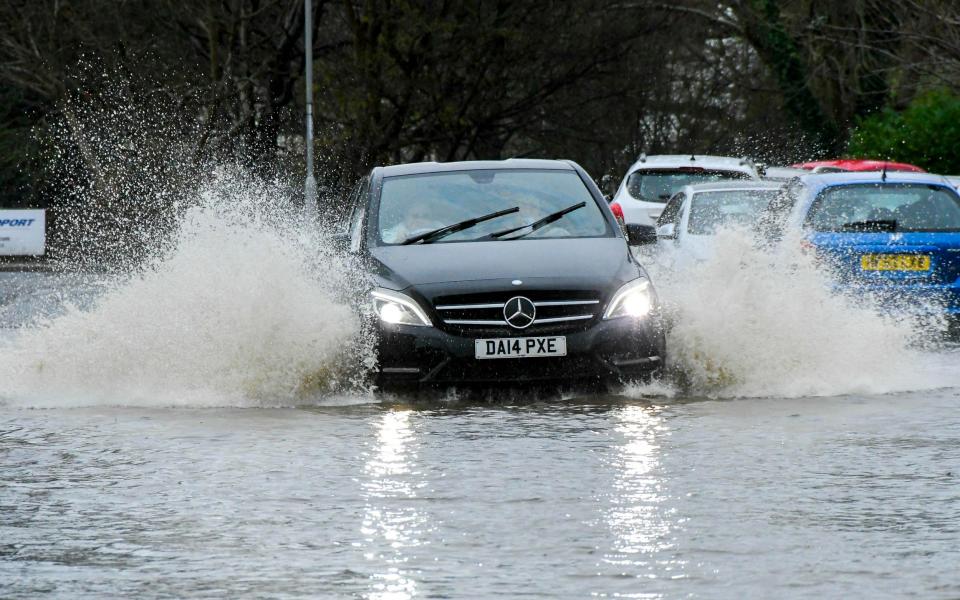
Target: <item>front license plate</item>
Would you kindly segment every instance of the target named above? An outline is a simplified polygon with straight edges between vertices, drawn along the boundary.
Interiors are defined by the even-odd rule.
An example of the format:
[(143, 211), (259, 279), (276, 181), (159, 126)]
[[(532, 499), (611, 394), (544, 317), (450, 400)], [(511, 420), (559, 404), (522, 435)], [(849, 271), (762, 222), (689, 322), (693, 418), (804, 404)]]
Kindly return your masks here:
[(518, 358), (546, 357), (555, 356), (567, 356), (566, 339), (562, 336), (554, 337), (503, 338), (491, 339), (475, 339), (475, 355), (477, 359)]
[(861, 268), (865, 271), (929, 271), (931, 264), (931, 260), (929, 255), (912, 254), (869, 254), (861, 256)]

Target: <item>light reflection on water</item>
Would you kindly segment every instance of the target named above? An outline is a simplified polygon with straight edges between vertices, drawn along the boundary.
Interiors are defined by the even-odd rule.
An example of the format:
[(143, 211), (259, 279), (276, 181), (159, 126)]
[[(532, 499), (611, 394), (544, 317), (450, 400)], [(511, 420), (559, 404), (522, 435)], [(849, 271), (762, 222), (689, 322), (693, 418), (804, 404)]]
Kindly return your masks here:
[(420, 486), (415, 468), (417, 456), (416, 436), (410, 424), (411, 410), (389, 410), (375, 424), (376, 436), (364, 466), (366, 477), (363, 484), (365, 507), (361, 531), (366, 546), (364, 556), (367, 561), (378, 563), (372, 578), (368, 597), (375, 600), (407, 600), (418, 593), (417, 582), (412, 571), (403, 566), (409, 561), (408, 549), (418, 546), (425, 520), (415, 507), (403, 501), (414, 499)]
[[(684, 562), (671, 560), (673, 511), (664, 507), (667, 496), (661, 459), (661, 438), (669, 434), (669, 430), (657, 407), (629, 405), (616, 410), (614, 416), (614, 431), (624, 439), (610, 459), (615, 478), (612, 484), (605, 518), (612, 535), (610, 550), (604, 556), (604, 563), (616, 567), (619, 575), (651, 580), (662, 578), (676, 579), (683, 577)], [(652, 592), (631, 594), (626, 597), (657, 598), (662, 594)]]

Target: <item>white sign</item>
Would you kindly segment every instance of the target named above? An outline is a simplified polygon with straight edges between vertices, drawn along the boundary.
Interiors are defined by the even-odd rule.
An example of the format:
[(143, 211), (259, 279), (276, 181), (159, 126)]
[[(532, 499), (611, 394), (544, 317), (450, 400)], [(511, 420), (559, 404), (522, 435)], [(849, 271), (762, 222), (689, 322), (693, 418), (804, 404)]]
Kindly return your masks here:
[(0, 209), (0, 256), (43, 255), (45, 251), (45, 209), (20, 210), (8, 209)]

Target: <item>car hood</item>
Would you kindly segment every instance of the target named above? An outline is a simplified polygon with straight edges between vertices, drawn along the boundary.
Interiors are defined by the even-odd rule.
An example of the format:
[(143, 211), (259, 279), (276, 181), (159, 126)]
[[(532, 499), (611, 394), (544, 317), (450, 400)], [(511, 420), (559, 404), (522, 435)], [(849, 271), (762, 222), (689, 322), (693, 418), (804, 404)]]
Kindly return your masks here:
[(630, 255), (624, 240), (618, 237), (609, 238), (539, 239), (504, 241), (443, 243), (377, 247), (371, 250), (382, 284), (397, 289), (415, 286), (459, 281), (548, 279), (567, 280), (576, 278), (605, 287), (617, 280), (625, 281), (636, 277), (639, 270)]

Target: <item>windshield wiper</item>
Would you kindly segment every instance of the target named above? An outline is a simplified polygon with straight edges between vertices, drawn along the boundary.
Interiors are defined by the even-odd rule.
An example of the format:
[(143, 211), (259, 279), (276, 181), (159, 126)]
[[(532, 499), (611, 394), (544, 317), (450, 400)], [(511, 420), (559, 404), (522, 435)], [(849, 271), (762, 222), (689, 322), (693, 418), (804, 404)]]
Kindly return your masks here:
[(490, 234), (484, 239), (499, 239), (505, 236), (518, 231), (529, 228), (530, 231), (508, 239), (512, 240), (521, 238), (534, 232), (558, 220), (567, 214), (586, 206), (586, 202), (581, 202), (547, 215), (531, 223), (521, 226)]
[(881, 220), (867, 220), (844, 223), (841, 227), (841, 231), (850, 232), (895, 232), (897, 229), (897, 220), (883, 219)]
[(400, 243), (403, 245), (407, 245), (419, 242), (426, 243), (430, 243), (467, 229), (472, 227), (482, 222), (520, 211), (518, 207), (513, 207), (508, 209), (502, 210), (466, 220), (413, 236)]

